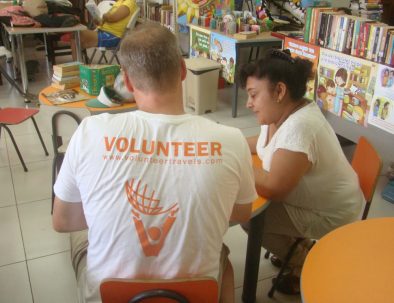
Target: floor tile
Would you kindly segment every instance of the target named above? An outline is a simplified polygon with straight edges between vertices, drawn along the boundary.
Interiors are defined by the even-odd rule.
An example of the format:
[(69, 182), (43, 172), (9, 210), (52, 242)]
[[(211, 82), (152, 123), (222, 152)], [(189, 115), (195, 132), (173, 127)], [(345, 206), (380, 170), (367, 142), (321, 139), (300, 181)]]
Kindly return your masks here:
[[(238, 224), (235, 226), (231, 227), (225, 235), (224, 239), (224, 243), (229, 247), (230, 251), (229, 258), (232, 264), (234, 271), (235, 287), (239, 287), (243, 284), (244, 274), (244, 270), (246, 254), (247, 240), (247, 235)], [(264, 278), (271, 277), (276, 274), (277, 270), (270, 262), (270, 261), (264, 258), (265, 250), (263, 247), (262, 250), (260, 259), (259, 274), (259, 280)]]
[[(265, 279), (259, 281), (257, 285), (256, 298), (256, 303), (301, 303), (301, 299), (300, 295), (296, 295), (292, 296), (288, 295), (284, 295), (276, 291), (273, 298), (269, 298), (267, 295), (272, 285), (271, 279)], [(242, 287), (240, 287), (235, 289), (235, 303), (243, 303), (242, 298)]]
[(381, 176), (378, 181), (373, 199), (370, 208), (368, 216), (369, 218), (380, 217), (394, 217), (394, 204), (387, 201), (382, 198), (381, 193), (387, 184), (389, 180), (386, 176)]
[[(14, 138), (24, 161), (27, 167), (30, 162), (42, 161), (49, 160), (53, 158), (53, 152), (51, 136), (48, 134), (42, 134), (43, 139), (49, 154), (47, 157), (36, 132), (33, 133), (29, 134), (18, 135), (14, 135)], [(7, 146), (9, 146), (9, 159), (10, 165), (21, 164), (20, 160), (9, 136), (6, 137), (7, 142)]]
[(21, 226), (27, 260), (48, 255), (65, 251), (70, 249), (69, 238), (69, 233), (58, 233), (53, 230), (52, 223), (52, 218), (50, 213), (51, 207), (51, 200), (44, 200), (23, 204), (18, 206)]
[(39, 303), (51, 303), (55, 302), (60, 303), (76, 303), (77, 299), (76, 290), (76, 281), (70, 259), (70, 251), (49, 256), (27, 261), (31, 284), (34, 302)]
[(0, 167), (10, 166), (9, 165), (9, 164), (7, 148), (5, 136), (4, 134), (6, 133), (2, 128), (1, 132), (0, 143)]
[(0, 208), (0, 221), (1, 225), (0, 232), (0, 266), (18, 262), (25, 260), (25, 257), (21, 233), (16, 206), (10, 206), (6, 207)]
[(27, 269), (26, 262), (21, 262), (13, 264), (0, 267), (0, 302), (25, 303), (33, 302), (32, 297), (29, 280)]
[(15, 198), (13, 185), (11, 175), (10, 168), (6, 166), (7, 167), (0, 167), (0, 207), (15, 205)]
[(46, 161), (32, 162), (27, 164), (28, 172), (24, 172), (24, 171), (21, 165), (16, 165), (11, 167), (11, 169), (15, 190), (17, 204), (33, 201), (43, 200), (51, 198), (51, 178), (52, 160)]

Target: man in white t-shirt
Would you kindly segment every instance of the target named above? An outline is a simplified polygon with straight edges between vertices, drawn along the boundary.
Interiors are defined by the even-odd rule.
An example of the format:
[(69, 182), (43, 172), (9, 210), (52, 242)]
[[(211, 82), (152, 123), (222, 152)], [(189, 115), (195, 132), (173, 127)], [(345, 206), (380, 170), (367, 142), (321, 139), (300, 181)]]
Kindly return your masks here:
[[(244, 222), (250, 218), (251, 202), (258, 197), (255, 190), (249, 147), (240, 130), (220, 125), (198, 116), (186, 115), (183, 110), (182, 95), (182, 81), (186, 76), (186, 70), (175, 36), (162, 26), (145, 25), (138, 28), (122, 42), (120, 53), (126, 87), (134, 94), (139, 111), (114, 115), (104, 114), (87, 118), (82, 123), (72, 138), (54, 188), (56, 194), (53, 218), (54, 229), (61, 232), (70, 232), (88, 229), (88, 243), (86, 239), (86, 232), (72, 234), (72, 256), (80, 291), (80, 301), (100, 302), (99, 287), (101, 281), (106, 278), (131, 278), (146, 279), (209, 276), (218, 279), (221, 289), (221, 302), (233, 302), (234, 290), (232, 269), (222, 245), (223, 236), (227, 229), (229, 220)], [(87, 265), (83, 265), (87, 249)]]

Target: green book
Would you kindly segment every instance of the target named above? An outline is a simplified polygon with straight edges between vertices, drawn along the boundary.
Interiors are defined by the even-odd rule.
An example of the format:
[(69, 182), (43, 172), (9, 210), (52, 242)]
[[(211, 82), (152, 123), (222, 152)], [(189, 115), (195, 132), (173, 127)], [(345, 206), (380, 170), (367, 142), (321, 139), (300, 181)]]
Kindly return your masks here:
[(313, 7), (308, 7), (307, 9), (305, 23), (304, 40), (307, 44), (309, 42), (309, 38), (311, 22)]

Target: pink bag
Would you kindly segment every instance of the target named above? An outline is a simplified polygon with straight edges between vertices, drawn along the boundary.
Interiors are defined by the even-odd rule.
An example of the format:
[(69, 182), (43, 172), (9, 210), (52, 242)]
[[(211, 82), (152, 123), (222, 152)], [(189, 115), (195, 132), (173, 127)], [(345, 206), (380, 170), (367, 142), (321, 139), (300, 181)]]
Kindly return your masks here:
[(12, 26), (23, 27), (41, 27), (41, 24), (30, 17), (25, 15), (27, 14), (25, 12), (22, 6), (10, 6), (0, 10), (0, 17), (11, 17), (11, 21), (10, 21)]

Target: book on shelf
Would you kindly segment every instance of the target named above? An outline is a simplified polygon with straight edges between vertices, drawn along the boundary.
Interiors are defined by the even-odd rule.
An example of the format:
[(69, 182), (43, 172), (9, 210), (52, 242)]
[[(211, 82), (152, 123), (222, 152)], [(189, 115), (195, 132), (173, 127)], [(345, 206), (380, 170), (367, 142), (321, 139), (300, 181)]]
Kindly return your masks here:
[(65, 63), (56, 65), (53, 66), (54, 73), (59, 74), (64, 72), (73, 71), (79, 70), (79, 66), (83, 63), (77, 62), (67, 62), (69, 63)]
[(349, 15), (344, 14), (332, 8), (308, 8), (307, 17), (304, 35), (304, 40), (316, 45), (343, 53), (348, 54), (376, 62), (387, 64), (391, 65), (392, 47), (392, 27), (382, 23), (362, 17)]

